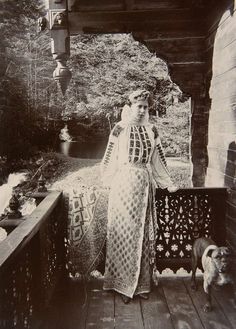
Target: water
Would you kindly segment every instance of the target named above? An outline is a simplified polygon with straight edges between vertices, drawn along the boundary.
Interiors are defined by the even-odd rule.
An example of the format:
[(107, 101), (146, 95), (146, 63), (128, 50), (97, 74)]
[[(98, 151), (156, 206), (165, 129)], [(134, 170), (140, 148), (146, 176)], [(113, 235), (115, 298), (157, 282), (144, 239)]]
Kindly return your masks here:
[(59, 146), (59, 152), (67, 156), (86, 159), (87, 158), (94, 159), (98, 159), (103, 157), (107, 141), (96, 143), (86, 143), (78, 141), (72, 141), (65, 141), (60, 143)]
[(64, 127), (64, 128), (61, 129), (59, 136), (60, 143), (59, 144), (59, 148), (57, 148), (57, 152), (58, 151), (64, 155), (69, 157), (82, 158), (98, 159), (103, 157), (105, 149), (107, 142), (107, 140), (96, 142), (98, 141), (92, 142), (84, 142), (76, 140), (76, 138), (72, 137), (69, 133), (68, 127), (66, 123)]
[[(0, 215), (4, 214), (4, 210), (8, 207), (10, 199), (11, 199), (14, 187), (26, 180), (28, 174), (24, 173), (13, 173), (9, 175), (7, 183), (3, 184), (0, 188)], [(31, 198), (28, 198), (24, 203), (20, 209), (21, 212), (23, 216), (25, 216), (32, 213), (32, 212), (36, 207), (35, 199)], [(0, 240), (1, 242), (1, 237)]]
[(27, 173), (13, 173), (9, 175), (7, 183), (4, 184), (0, 186), (0, 215), (4, 213), (5, 208), (9, 205), (9, 201), (10, 201), (12, 194), (14, 186), (15, 187), (22, 182), (26, 180)]

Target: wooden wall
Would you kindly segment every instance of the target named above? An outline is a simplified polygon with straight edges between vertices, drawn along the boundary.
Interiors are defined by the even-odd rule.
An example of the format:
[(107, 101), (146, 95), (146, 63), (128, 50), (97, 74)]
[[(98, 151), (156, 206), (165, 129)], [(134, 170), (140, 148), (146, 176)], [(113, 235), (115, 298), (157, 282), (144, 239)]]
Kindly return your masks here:
[[(211, 99), (211, 107), (209, 115), (208, 148), (208, 153), (209, 161), (206, 180), (206, 186), (226, 186), (235, 189), (236, 185), (236, 89), (236, 12), (232, 1), (226, 10), (215, 12), (214, 18), (209, 27), (206, 42), (206, 50), (208, 58), (208, 65), (207, 78), (209, 82), (209, 95)], [(236, 249), (236, 191), (230, 190), (227, 208), (227, 239), (229, 244)]]
[(235, 35), (236, 29), (236, 15), (232, 7), (223, 12), (210, 27), (207, 39), (207, 49), (210, 54), (212, 53), (212, 66), (209, 65), (209, 74), (212, 74), (209, 93), (212, 101), (209, 119), (209, 139), (208, 144), (209, 164), (207, 172), (207, 178), (206, 183), (208, 186), (225, 185), (233, 187), (234, 165), (234, 141), (236, 137), (235, 111), (236, 95), (236, 90), (234, 80), (236, 76), (236, 49), (235, 45), (236, 39)]
[(230, 8), (219, 14), (210, 26), (206, 42), (207, 44), (207, 51), (209, 55), (209, 62), (208, 75), (213, 77), (211, 78), (209, 94), (212, 102), (209, 119), (209, 136), (208, 147), (209, 163), (207, 173), (206, 185), (211, 186), (233, 186), (234, 166), (234, 157), (236, 161), (236, 147), (234, 150), (234, 142), (236, 138), (236, 77), (236, 14), (232, 5)]

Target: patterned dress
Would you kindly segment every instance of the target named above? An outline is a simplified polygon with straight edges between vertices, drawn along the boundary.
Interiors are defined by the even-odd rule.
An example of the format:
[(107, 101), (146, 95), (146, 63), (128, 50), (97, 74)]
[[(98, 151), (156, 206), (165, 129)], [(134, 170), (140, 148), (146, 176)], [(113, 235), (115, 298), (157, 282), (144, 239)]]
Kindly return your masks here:
[(104, 185), (110, 187), (108, 207), (107, 248), (104, 281), (104, 290), (114, 290), (131, 298), (135, 295), (150, 291), (151, 274), (150, 267), (150, 263), (154, 263), (155, 259), (155, 250), (154, 246), (155, 230), (154, 193), (156, 187), (165, 188), (172, 185), (161, 144), (156, 128), (150, 124), (140, 125), (136, 125), (126, 124), (122, 121), (116, 125), (111, 133), (105, 154), (102, 163), (102, 175)]

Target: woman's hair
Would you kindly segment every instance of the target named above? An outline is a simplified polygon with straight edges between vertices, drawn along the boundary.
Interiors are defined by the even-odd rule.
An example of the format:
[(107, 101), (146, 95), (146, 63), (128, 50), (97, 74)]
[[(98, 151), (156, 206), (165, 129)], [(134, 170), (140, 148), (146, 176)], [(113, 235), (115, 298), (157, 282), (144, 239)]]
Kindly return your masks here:
[(137, 102), (138, 101), (149, 101), (150, 94), (149, 91), (145, 90), (140, 90), (142, 89), (138, 90), (137, 90), (131, 93), (128, 98), (130, 103), (132, 104)]
[[(130, 106), (135, 103), (139, 101), (150, 101), (150, 95), (149, 91), (142, 89), (138, 89), (130, 94), (128, 97), (129, 105), (127, 104), (123, 107), (121, 115), (121, 120), (124, 122), (128, 122), (130, 119), (130, 110), (131, 110)], [(146, 119), (144, 120), (148, 121), (149, 115), (148, 111), (146, 111)]]

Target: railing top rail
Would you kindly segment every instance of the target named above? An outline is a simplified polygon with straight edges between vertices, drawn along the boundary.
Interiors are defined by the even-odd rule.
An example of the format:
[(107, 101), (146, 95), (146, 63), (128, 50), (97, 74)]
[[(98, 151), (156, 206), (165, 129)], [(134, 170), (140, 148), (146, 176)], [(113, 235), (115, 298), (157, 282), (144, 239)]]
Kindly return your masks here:
[[(181, 188), (177, 190), (174, 194), (176, 193), (181, 194), (181, 193), (186, 194), (193, 193), (208, 194), (206, 193), (213, 194), (224, 194), (227, 192), (227, 188), (225, 187), (190, 187), (186, 188)], [(169, 192), (167, 190), (157, 189), (157, 192), (161, 194), (169, 194)]]
[(62, 193), (57, 191), (52, 191), (49, 195), (45, 197), (45, 198), (29, 216), (26, 216), (26, 220), (24, 221), (9, 234), (5, 240), (0, 243), (0, 273), (3, 266), (17, 254), (32, 238), (39, 230), (41, 226), (44, 222), (50, 215), (57, 205)]

